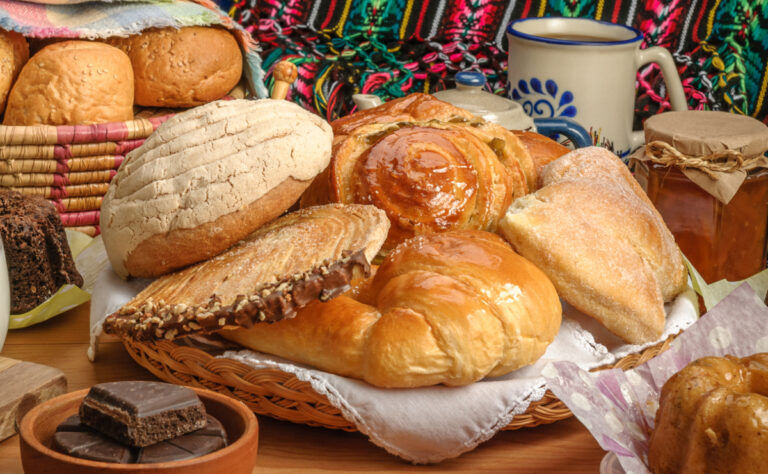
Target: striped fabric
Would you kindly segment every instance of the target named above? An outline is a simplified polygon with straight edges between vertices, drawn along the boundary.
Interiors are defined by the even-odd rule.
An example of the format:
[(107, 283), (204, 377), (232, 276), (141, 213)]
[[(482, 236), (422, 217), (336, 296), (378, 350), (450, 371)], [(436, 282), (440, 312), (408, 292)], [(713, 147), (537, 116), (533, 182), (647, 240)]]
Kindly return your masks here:
[[(317, 110), (330, 119), (350, 112), (353, 107), (350, 97), (355, 92), (375, 93), (386, 99), (402, 96), (413, 91), (433, 91), (451, 87), (454, 73), (461, 70), (478, 70), (486, 74), (491, 92), (507, 94), (505, 26), (514, 19), (547, 16), (586, 17), (634, 26), (645, 34), (643, 46), (659, 45), (670, 49), (678, 66), (691, 108), (723, 110), (750, 115), (768, 122), (768, 1), (730, 0), (493, 0), (247, 0), (237, 0), (230, 14), (261, 42), (265, 70), (286, 55), (299, 66), (299, 79), (290, 92), (290, 97), (302, 105)], [(650, 64), (638, 73), (637, 128), (645, 117), (670, 108), (658, 67)]]

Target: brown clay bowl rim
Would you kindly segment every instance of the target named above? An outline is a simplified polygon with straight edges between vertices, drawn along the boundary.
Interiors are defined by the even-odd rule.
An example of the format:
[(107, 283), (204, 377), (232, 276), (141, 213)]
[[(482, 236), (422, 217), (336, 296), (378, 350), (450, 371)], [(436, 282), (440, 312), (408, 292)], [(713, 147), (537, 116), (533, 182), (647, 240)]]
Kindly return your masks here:
[(33, 426), (40, 415), (47, 411), (54, 404), (61, 405), (74, 399), (85, 397), (90, 389), (84, 389), (64, 394), (37, 405), (24, 416), (19, 427), (19, 433), (24, 442), (33, 450), (46, 457), (53, 458), (72, 465), (112, 471), (157, 471), (165, 469), (177, 469), (202, 463), (214, 461), (240, 449), (244, 449), (246, 444), (254, 442), (258, 435), (258, 421), (253, 412), (242, 402), (210, 390), (193, 387), (188, 387), (196, 392), (205, 405), (206, 399), (212, 399), (226, 406), (245, 421), (245, 427), (242, 435), (233, 443), (215, 452), (191, 459), (159, 463), (137, 464), (122, 464), (94, 461), (75, 457), (60, 453), (46, 446), (33, 435)]

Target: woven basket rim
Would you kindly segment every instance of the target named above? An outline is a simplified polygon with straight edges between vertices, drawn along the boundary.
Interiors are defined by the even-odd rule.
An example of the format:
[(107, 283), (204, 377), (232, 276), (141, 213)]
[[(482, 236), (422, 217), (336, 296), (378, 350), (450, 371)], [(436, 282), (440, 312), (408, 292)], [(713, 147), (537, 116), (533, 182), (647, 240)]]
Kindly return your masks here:
[[(173, 383), (207, 388), (237, 398), (258, 414), (296, 423), (354, 432), (359, 430), (324, 396), (316, 392), (309, 382), (300, 381), (292, 374), (271, 368), (255, 368), (233, 359), (215, 357), (201, 349), (178, 345), (171, 341), (144, 343), (125, 338), (122, 342), (132, 358), (160, 379)], [(542, 399), (531, 402), (526, 412), (516, 416), (502, 430), (530, 428), (563, 420), (572, 416), (571, 411), (548, 389)], [(609, 365), (592, 369), (597, 370), (612, 368), (628, 370), (644, 363), (667, 349), (676, 334), (638, 353), (630, 354)]]

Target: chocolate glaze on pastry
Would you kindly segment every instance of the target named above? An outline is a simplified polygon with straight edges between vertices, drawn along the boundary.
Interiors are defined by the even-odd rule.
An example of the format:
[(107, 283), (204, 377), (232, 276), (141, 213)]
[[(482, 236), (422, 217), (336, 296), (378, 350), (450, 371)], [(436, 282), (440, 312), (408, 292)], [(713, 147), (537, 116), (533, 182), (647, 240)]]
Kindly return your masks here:
[(75, 267), (60, 218), (53, 205), (41, 197), (23, 195), (19, 193), (2, 191), (0, 195), (0, 235), (4, 245), (11, 289), (11, 314), (24, 313), (36, 307), (51, 296), (64, 284), (83, 285), (83, 279)]
[(125, 335), (137, 340), (172, 339), (194, 333), (208, 333), (228, 327), (250, 327), (257, 322), (272, 322), (295, 316), (296, 308), (301, 307), (316, 299), (326, 301), (347, 291), (356, 271), (361, 269), (366, 276), (370, 274), (370, 266), (362, 250), (352, 254), (346, 253), (341, 260), (334, 262), (327, 261), (311, 270), (256, 289), (249, 295), (238, 295), (232, 304), (224, 305), (216, 295), (211, 296), (207, 304), (195, 307), (183, 304), (174, 304), (148, 299), (141, 307), (125, 306), (105, 319), (104, 330), (108, 333)]
[(138, 340), (173, 339), (187, 334), (208, 333), (227, 327), (249, 327), (255, 323), (270, 322), (292, 317), (297, 309), (316, 299), (325, 301), (347, 290), (352, 279), (370, 271), (369, 263), (379, 250), (387, 234), (389, 223), (385, 213), (373, 206), (332, 204), (305, 209), (290, 213), (264, 226), (223, 253), (211, 259), (164, 276), (154, 281), (117, 312), (107, 317), (103, 327), (106, 332)]

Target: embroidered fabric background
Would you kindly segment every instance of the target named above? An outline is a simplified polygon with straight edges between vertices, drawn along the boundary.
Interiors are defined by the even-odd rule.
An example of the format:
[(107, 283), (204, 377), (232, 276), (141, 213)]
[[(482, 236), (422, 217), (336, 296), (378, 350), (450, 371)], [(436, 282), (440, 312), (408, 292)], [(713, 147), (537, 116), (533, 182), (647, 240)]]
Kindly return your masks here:
[[(453, 73), (463, 70), (477, 70), (486, 73), (489, 91), (507, 94), (505, 26), (514, 19), (541, 16), (587, 17), (634, 26), (644, 33), (643, 46), (661, 45), (672, 52), (679, 69), (690, 108), (723, 110), (750, 115), (767, 122), (768, 1), (728, 0), (475, 0), (236, 0), (230, 13), (260, 41), (265, 71), (284, 57), (299, 65), (300, 74), (290, 93), (290, 98), (308, 108), (316, 110), (330, 120), (353, 110), (351, 95), (358, 92), (374, 93), (386, 99), (402, 96), (413, 91), (429, 92), (453, 87)], [(638, 95), (635, 126), (639, 129), (644, 118), (670, 108), (659, 69), (653, 65), (641, 69), (637, 77)]]

